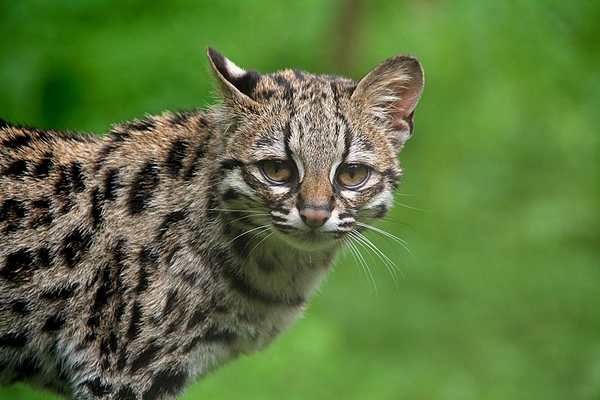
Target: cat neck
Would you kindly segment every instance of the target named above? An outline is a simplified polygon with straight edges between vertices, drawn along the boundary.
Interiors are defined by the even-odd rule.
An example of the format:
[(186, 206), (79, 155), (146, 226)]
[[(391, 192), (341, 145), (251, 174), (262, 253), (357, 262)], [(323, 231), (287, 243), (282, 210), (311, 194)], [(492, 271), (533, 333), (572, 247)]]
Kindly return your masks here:
[(318, 251), (312, 251), (301, 250), (289, 245), (281, 238), (274, 234), (262, 243), (254, 243), (243, 251), (237, 250), (237, 268), (231, 273), (240, 285), (244, 285), (245, 291), (252, 291), (254, 295), (261, 296), (265, 301), (273, 303), (284, 303), (290, 305), (303, 305), (315, 291), (329, 270), (337, 249), (333, 247)]

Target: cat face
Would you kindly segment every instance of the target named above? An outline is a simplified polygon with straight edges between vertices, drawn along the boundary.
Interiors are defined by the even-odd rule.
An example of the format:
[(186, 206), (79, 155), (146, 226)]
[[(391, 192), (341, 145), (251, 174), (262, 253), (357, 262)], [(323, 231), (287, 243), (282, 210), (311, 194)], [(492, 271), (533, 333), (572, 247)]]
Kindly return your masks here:
[(295, 247), (310, 250), (334, 245), (349, 232), (360, 227), (361, 222), (383, 217), (392, 205), (394, 189), (402, 173), (396, 157), (412, 130), (412, 115), (422, 89), (423, 81), (421, 67), (414, 58), (398, 57), (388, 60), (357, 83), (344, 78), (312, 75), (304, 72), (287, 70), (267, 75), (244, 71), (214, 51), (208, 50), (210, 58), (224, 95), (223, 113), (221, 123), (228, 128), (224, 138), (223, 179), (219, 188), (225, 209), (249, 211), (244, 223), (251, 226), (268, 226), (287, 243)]

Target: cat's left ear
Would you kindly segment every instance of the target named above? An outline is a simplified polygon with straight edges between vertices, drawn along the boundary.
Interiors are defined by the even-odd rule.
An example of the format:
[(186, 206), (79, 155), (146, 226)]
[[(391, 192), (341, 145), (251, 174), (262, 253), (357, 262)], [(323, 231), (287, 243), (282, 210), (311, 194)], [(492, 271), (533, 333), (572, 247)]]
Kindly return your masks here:
[(221, 89), (221, 92), (226, 102), (233, 102), (238, 105), (255, 107), (259, 104), (253, 98), (254, 90), (260, 78), (260, 74), (254, 70), (247, 71), (241, 68), (212, 48), (208, 48), (207, 53), (212, 69)]
[(388, 130), (389, 138), (396, 151), (400, 151), (406, 141), (411, 137), (413, 128), (413, 118), (414, 112), (422, 93), (424, 85), (424, 72), (418, 60), (412, 56), (400, 55), (386, 60), (363, 78), (358, 84), (353, 93), (351, 98), (355, 105), (384, 123)]

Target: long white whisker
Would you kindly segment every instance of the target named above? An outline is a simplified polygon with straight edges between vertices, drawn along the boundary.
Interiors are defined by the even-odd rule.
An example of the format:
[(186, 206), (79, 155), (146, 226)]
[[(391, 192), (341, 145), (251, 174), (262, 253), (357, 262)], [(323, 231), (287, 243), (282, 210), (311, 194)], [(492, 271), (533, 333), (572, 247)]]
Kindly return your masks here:
[(267, 228), (267, 229), (271, 226), (269, 225), (262, 225), (255, 227), (244, 232), (238, 235), (228, 242), (228, 245), (232, 243), (239, 238), (245, 235), (255, 231), (259, 229), (263, 229)]
[[(377, 287), (376, 282), (373, 275), (370, 267), (366, 261), (364, 257), (360, 251), (356, 246), (356, 244), (352, 243), (351, 244), (351, 245), (355, 250), (358, 257), (361, 261), (365, 268), (368, 275), (369, 279), (372, 283), (375, 291), (377, 294)], [(348, 233), (352, 236), (352, 231)]]
[(384, 236), (397, 242), (398, 243), (412, 256), (412, 254), (408, 246), (406, 241), (388, 232), (381, 229), (364, 223), (358, 222), (357, 221), (357, 225), (374, 231)]
[[(252, 248), (248, 254), (248, 258), (250, 258), (250, 257), (254, 250), (255, 250), (266, 240), (272, 236), (274, 232), (272, 231), (267, 234)], [(267, 231), (260, 231), (261, 233)]]
[(256, 213), (265, 213), (265, 210), (249, 209), (233, 209), (215, 208), (211, 208), (206, 210), (214, 211), (233, 212)]
[(388, 271), (394, 280), (395, 284), (397, 284), (397, 272), (403, 273), (394, 262), (381, 250), (370, 240), (360, 232), (356, 231), (357, 238), (375, 254), (381, 260)]
[(268, 213), (255, 213), (257, 214), (253, 214), (244, 216), (237, 218), (234, 219), (230, 221), (225, 221), (228, 223), (232, 223), (241, 220), (249, 218), (257, 217), (262, 216), (266, 216), (271, 215)]
[[(363, 263), (358, 257), (358, 255), (357, 251), (358, 251), (350, 239), (345, 239), (345, 243), (346, 243), (357, 265), (362, 269), (363, 273), (367, 279), (371, 282), (371, 285), (373, 285), (372, 281), (371, 281)], [(376, 290), (376, 288), (374, 285), (374, 290)]]

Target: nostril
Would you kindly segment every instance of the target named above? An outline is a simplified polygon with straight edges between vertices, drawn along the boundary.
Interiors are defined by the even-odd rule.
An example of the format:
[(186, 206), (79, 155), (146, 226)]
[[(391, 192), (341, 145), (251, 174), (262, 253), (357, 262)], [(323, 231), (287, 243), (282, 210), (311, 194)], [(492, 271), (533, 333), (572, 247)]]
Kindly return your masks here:
[(300, 215), (304, 223), (308, 226), (312, 228), (317, 228), (325, 224), (325, 223), (330, 216), (330, 212), (328, 210), (324, 209), (309, 208), (305, 208), (300, 211)]

